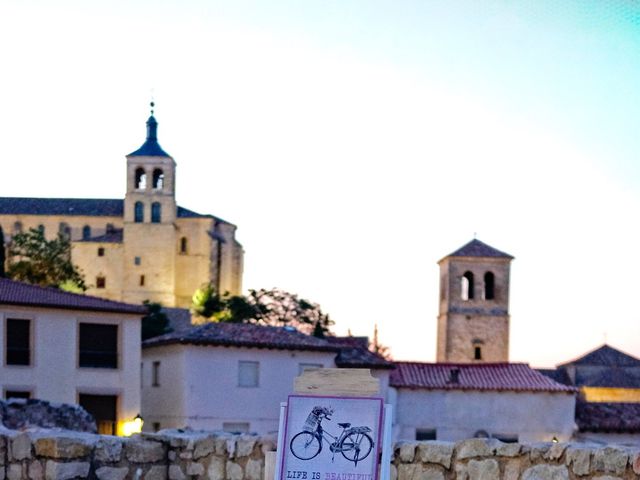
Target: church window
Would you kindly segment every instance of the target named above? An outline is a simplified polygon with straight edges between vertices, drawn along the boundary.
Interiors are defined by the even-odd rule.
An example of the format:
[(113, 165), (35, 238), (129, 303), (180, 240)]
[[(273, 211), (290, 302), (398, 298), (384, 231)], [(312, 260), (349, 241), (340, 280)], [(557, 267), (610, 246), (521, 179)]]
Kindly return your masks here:
[(22, 222), (17, 221), (17, 222), (14, 223), (14, 229), (13, 229), (15, 234), (20, 233), (22, 233), (23, 229), (23, 227)]
[(103, 257), (105, 255), (105, 251), (104, 247), (99, 247), (97, 251), (97, 255), (100, 257)]
[(474, 297), (474, 277), (472, 272), (468, 271), (464, 273), (464, 274), (461, 280), (461, 299), (466, 301), (467, 300), (472, 300)]
[(136, 202), (134, 206), (134, 222), (137, 223), (142, 223), (144, 220), (144, 204), (141, 202)]
[(96, 288), (106, 288), (106, 277), (100, 276), (96, 278)]
[(45, 233), (45, 226), (43, 224), (39, 224), (41, 225), (38, 225), (37, 230), (41, 232), (43, 236)]
[(146, 188), (146, 174), (143, 168), (140, 167), (135, 170), (135, 188), (141, 190), (147, 189)]
[(145, 284), (145, 275), (140, 275), (139, 284), (140, 286), (144, 286)]
[(180, 242), (180, 253), (185, 254), (187, 253), (188, 247), (187, 238), (185, 237), (181, 237)]
[(82, 239), (84, 240), (88, 240), (91, 236), (91, 228), (89, 225), (85, 225), (82, 230)]
[(135, 257), (134, 258), (134, 264), (138, 266), (141, 265), (141, 257), (137, 256)]
[(482, 351), (481, 346), (474, 346), (474, 360), (482, 360)]
[(156, 168), (153, 172), (153, 181), (152, 186), (153, 184), (153, 189), (163, 189), (164, 185), (164, 174), (162, 170), (158, 168)]
[(484, 276), (485, 294), (485, 300), (493, 300), (495, 297), (495, 275), (491, 272), (486, 272)]
[(61, 222), (59, 225), (59, 234), (64, 238), (68, 240), (70, 240), (71, 234), (71, 229), (67, 223)]
[(154, 223), (160, 223), (161, 221), (161, 207), (160, 203), (156, 202), (153, 202), (151, 208), (151, 222)]

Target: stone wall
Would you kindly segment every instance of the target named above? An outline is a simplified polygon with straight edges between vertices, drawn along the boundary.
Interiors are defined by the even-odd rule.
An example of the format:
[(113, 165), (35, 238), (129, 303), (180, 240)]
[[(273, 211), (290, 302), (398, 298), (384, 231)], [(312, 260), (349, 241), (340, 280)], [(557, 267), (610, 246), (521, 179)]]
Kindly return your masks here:
[(82, 432), (97, 433), (96, 423), (93, 417), (79, 405), (55, 403), (34, 399), (10, 399), (5, 401), (0, 400), (0, 416), (3, 426), (15, 430), (33, 427), (56, 428), (67, 429)]
[[(0, 432), (0, 479), (15, 480), (66, 479), (83, 478), (106, 480), (141, 479), (146, 480), (226, 479), (233, 480), (263, 480), (265, 453), (275, 449), (275, 437), (235, 436), (227, 434), (168, 431), (157, 434), (145, 434), (129, 438), (102, 436), (64, 431), (42, 430), (14, 431), (5, 429)], [(399, 444), (395, 448), (390, 480), (502, 480), (628, 480), (640, 478), (640, 448), (602, 447), (574, 444), (538, 444), (534, 445), (504, 444), (493, 440), (473, 439), (457, 443), (433, 442), (416, 442)]]

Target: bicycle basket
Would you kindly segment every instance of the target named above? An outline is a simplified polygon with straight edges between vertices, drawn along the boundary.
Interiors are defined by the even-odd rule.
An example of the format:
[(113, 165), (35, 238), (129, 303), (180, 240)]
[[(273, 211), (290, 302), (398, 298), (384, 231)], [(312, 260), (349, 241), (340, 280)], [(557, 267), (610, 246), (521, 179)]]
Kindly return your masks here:
[(308, 416), (305, 422), (303, 427), (303, 431), (307, 431), (312, 432), (316, 430), (317, 425), (319, 421), (319, 418), (314, 409)]
[(369, 427), (365, 426), (361, 426), (357, 427), (353, 427), (348, 430), (350, 434), (351, 433), (366, 433), (371, 432), (371, 429)]

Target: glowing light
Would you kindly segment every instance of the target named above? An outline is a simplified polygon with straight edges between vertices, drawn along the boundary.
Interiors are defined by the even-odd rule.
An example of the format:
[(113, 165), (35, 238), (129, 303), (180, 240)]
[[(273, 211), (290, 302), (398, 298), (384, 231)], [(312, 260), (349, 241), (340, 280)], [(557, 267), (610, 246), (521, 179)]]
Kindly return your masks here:
[(133, 420), (126, 421), (123, 426), (123, 432), (124, 436), (130, 436), (137, 433), (141, 433), (144, 421), (139, 413)]

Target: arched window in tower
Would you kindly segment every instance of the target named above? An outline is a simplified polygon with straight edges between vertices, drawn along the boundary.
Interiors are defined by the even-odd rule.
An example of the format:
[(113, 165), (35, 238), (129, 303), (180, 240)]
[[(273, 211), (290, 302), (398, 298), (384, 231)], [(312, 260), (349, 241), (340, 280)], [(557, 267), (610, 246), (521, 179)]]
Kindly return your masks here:
[(180, 242), (180, 253), (182, 254), (186, 254), (188, 250), (188, 242), (186, 237), (181, 237)]
[(486, 272), (484, 276), (484, 291), (485, 295), (484, 296), (485, 300), (493, 300), (495, 297), (495, 275), (491, 272)]
[(162, 170), (163, 169), (156, 168), (155, 170), (154, 168), (152, 182), (153, 189), (159, 190), (163, 189), (164, 185), (164, 174)]
[(22, 222), (18, 221), (17, 220), (14, 224), (13, 233), (15, 234), (22, 233), (23, 229), (23, 225)]
[(468, 271), (464, 273), (464, 274), (461, 280), (461, 299), (465, 301), (474, 299), (474, 277), (472, 272)]
[(160, 223), (161, 221), (161, 204), (157, 202), (153, 202), (151, 206), (151, 222), (154, 223)]
[(137, 223), (142, 223), (144, 220), (144, 205), (143, 203), (139, 201), (135, 203), (134, 208), (134, 222)]
[(147, 182), (145, 170), (141, 167), (140, 167), (135, 170), (135, 188), (141, 190), (147, 189), (146, 188), (146, 180)]
[(82, 230), (82, 239), (84, 240), (88, 240), (91, 236), (91, 228), (89, 225), (85, 225)]
[(59, 225), (59, 234), (64, 238), (68, 240), (70, 240), (71, 236), (71, 229), (69, 225), (67, 223), (61, 222)]

